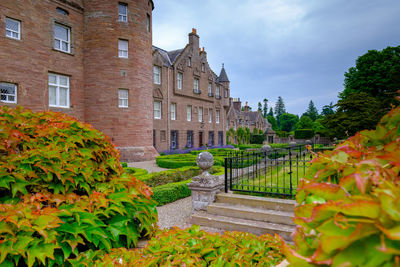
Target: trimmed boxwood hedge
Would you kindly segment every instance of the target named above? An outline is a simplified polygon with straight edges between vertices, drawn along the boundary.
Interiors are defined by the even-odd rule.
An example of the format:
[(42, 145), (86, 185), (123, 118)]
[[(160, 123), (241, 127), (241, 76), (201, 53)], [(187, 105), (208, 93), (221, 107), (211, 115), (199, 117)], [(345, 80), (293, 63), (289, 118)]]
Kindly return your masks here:
[[(163, 168), (174, 169), (187, 166), (197, 166), (196, 162), (197, 154), (195, 155), (191, 154), (180, 154), (170, 155), (160, 156), (156, 158), (156, 162), (158, 166)], [(224, 157), (214, 156), (214, 165), (217, 166), (223, 166), (224, 164)]]
[(130, 173), (128, 174), (133, 174), (136, 178), (140, 178), (138, 177), (148, 174), (148, 171), (145, 169), (130, 167), (124, 167), (125, 172)]
[[(157, 201), (159, 206), (164, 205), (189, 196), (191, 195), (191, 191), (186, 185), (191, 182), (191, 178), (195, 176), (200, 174), (200, 169), (197, 167), (184, 167), (177, 169), (173, 170), (169, 170), (157, 173), (152, 173), (138, 178), (146, 184), (150, 186), (155, 185), (152, 188), (153, 194), (152, 199)], [(210, 172), (212, 174), (218, 176), (224, 174), (224, 168), (219, 166), (214, 166)]]

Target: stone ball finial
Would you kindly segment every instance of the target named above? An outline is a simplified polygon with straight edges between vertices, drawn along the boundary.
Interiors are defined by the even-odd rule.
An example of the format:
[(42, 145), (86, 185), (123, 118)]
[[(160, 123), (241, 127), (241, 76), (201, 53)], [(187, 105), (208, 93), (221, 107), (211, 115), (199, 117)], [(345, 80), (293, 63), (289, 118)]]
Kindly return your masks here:
[(312, 143), (312, 141), (310, 140), (306, 140), (305, 143), (307, 145), (311, 145)]
[(204, 173), (204, 171), (208, 171), (208, 170), (213, 167), (214, 161), (213, 157), (211, 153), (204, 151), (206, 152), (201, 152), (198, 156), (196, 160), (198, 166)]
[(261, 149), (261, 152), (265, 153), (271, 151), (272, 149), (270, 145), (263, 145)]
[(289, 144), (290, 147), (293, 147), (297, 145), (297, 143), (293, 141), (292, 140)]

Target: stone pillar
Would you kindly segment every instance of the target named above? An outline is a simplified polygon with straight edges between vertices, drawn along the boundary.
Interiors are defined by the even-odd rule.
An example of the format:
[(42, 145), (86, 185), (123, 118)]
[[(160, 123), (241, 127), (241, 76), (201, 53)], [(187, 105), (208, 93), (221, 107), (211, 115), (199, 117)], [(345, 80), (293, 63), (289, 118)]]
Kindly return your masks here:
[(202, 210), (206, 210), (208, 205), (214, 202), (217, 194), (223, 189), (224, 183), (223, 179), (217, 176), (211, 175), (209, 171), (213, 165), (214, 161), (213, 156), (208, 152), (203, 152), (198, 155), (197, 160), (197, 164), (202, 171), (202, 173), (196, 177), (192, 178), (192, 182), (188, 184), (188, 188), (192, 191), (192, 198), (193, 208), (195, 211)]

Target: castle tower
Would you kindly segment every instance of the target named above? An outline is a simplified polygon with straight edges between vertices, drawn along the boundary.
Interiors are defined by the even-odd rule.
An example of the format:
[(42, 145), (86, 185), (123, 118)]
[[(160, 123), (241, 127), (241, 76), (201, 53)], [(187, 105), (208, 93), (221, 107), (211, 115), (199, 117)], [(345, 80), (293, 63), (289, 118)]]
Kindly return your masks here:
[(153, 103), (152, 94), (152, 36), (151, 17), (154, 6), (152, 0), (126, 0), (122, 2), (117, 0), (84, 0), (84, 78), (85, 100), (85, 121), (99, 129), (112, 138), (112, 142), (117, 146), (121, 153), (122, 160), (127, 161), (152, 160), (157, 153), (152, 145), (153, 113), (152, 107)]

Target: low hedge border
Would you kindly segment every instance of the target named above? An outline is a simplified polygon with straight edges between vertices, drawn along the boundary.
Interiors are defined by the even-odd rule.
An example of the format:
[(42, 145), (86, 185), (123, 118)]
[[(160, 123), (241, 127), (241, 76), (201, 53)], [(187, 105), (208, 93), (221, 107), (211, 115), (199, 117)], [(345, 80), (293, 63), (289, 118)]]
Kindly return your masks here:
[[(188, 187), (187, 184), (191, 182), (191, 178), (189, 179), (177, 182), (169, 183), (153, 187), (152, 188), (153, 193), (152, 198), (158, 202), (158, 207), (178, 200), (187, 197), (191, 196), (191, 191)], [(224, 167), (214, 166), (210, 173), (214, 175), (219, 176), (224, 174)], [(197, 167), (186, 167), (179, 170), (180, 171), (193, 171), (197, 170), (199, 172), (193, 176), (200, 174), (200, 169)], [(154, 176), (158, 176), (161, 173), (170, 173), (177, 172), (177, 170), (172, 170), (168, 171), (164, 171), (159, 173), (154, 173)], [(146, 178), (148, 179), (142, 180), (145, 182), (151, 180), (151, 177)]]
[[(183, 167), (191, 166), (195, 166), (197, 165), (196, 161), (197, 157), (197, 154), (193, 155), (194, 154), (176, 154), (174, 155), (170, 155), (160, 156), (156, 158), (156, 162), (159, 167), (171, 169), (175, 169)], [(216, 156), (214, 156), (214, 166), (223, 166), (224, 164), (224, 157)]]
[(124, 169), (127, 173), (132, 174), (137, 178), (140, 179), (140, 175), (141, 176), (148, 174), (148, 171), (145, 169), (130, 167), (124, 167)]

